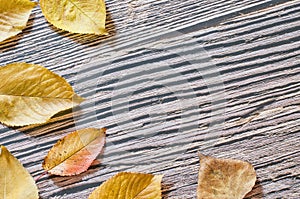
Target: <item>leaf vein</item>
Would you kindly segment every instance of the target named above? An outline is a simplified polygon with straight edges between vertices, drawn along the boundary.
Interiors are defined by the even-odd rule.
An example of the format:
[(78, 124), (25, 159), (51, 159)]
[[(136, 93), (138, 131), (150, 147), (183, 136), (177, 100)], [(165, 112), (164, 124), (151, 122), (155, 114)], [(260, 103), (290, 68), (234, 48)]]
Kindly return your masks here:
[(84, 15), (90, 20), (97, 26), (98, 24), (89, 16), (79, 7), (71, 0), (67, 0), (72, 4)]

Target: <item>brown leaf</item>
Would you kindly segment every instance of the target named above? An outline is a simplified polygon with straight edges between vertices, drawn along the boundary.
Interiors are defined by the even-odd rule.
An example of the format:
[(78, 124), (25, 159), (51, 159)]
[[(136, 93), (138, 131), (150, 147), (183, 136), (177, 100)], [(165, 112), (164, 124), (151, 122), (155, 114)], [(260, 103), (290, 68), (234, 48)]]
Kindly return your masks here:
[(138, 173), (120, 172), (105, 182), (90, 194), (89, 199), (109, 199), (107, 198), (114, 199), (161, 199), (161, 185), (162, 175), (155, 175)]
[(90, 128), (82, 129), (71, 133), (67, 135), (62, 139), (57, 142), (51, 149), (48, 154), (45, 158), (42, 166), (46, 170), (51, 174), (59, 175), (63, 176), (67, 176), (79, 174), (87, 170), (92, 163), (101, 151), (104, 145), (105, 141), (105, 128), (100, 129)]
[(249, 192), (250, 192), (255, 184), (256, 179), (256, 175), (255, 171), (253, 167), (250, 163), (244, 161), (232, 159), (219, 159), (207, 156), (201, 155), (200, 153), (200, 166), (198, 178), (197, 199), (241, 199)]

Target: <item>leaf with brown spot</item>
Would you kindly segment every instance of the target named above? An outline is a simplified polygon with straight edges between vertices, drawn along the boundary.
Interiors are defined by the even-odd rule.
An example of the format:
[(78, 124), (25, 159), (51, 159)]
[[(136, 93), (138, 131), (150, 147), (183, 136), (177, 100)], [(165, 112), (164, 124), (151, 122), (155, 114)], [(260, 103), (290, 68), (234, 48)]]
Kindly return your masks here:
[(16, 35), (22, 31), (26, 26), (28, 20), (32, 9), (34, 8), (37, 3), (29, 1), (30, 0), (0, 0), (0, 42), (6, 39)]
[(256, 179), (256, 175), (255, 171), (253, 167), (250, 163), (244, 161), (232, 159), (219, 159), (199, 154), (200, 158), (200, 166), (198, 178), (197, 199), (242, 199), (249, 192), (250, 192), (255, 184)]
[(0, 122), (1, 122), (9, 126), (21, 126), (33, 124), (39, 124), (47, 122), (52, 116), (61, 111), (69, 109), (81, 103), (84, 100), (75, 93), (71, 86), (60, 76), (39, 65), (24, 63), (12, 63), (0, 68)]
[(138, 173), (120, 172), (105, 182), (93, 191), (89, 197), (89, 199), (109, 199), (107, 198), (116, 199), (161, 199), (161, 182), (163, 175), (157, 175)]
[(105, 128), (98, 129), (92, 128), (88, 128), (86, 129), (82, 129), (71, 133), (67, 135), (56, 143), (50, 150), (45, 158), (42, 166), (48, 173), (63, 176), (67, 176), (76, 175), (81, 173), (87, 170), (88, 168), (96, 158), (101, 151), (105, 143)]
[(0, 145), (0, 199), (37, 199), (39, 198), (38, 194), (38, 190), (36, 185), (33, 179), (29, 173), (15, 157), (8, 151), (6, 147)]

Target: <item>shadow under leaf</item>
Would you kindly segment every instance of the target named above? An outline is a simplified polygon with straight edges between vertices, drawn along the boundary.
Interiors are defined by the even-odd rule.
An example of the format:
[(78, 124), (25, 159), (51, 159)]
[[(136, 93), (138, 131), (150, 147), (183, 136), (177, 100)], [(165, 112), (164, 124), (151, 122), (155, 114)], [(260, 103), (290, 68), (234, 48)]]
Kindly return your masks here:
[(162, 185), (162, 197), (163, 199), (167, 199), (170, 197), (168, 195), (170, 191), (171, 187), (175, 186), (174, 185), (174, 183), (167, 183), (163, 182)]
[(11, 127), (14, 129), (22, 132), (30, 136), (35, 137), (39, 137), (47, 134), (58, 135), (63, 133), (67, 131), (69, 132), (68, 128), (69, 129), (73, 129), (75, 127), (74, 114), (73, 109), (67, 109), (69, 110), (62, 111), (53, 116), (49, 121), (43, 124), (35, 124), (22, 127)]
[(264, 198), (263, 189), (259, 180), (257, 180), (256, 183), (251, 192), (250, 192), (243, 198), (246, 199), (262, 199)]

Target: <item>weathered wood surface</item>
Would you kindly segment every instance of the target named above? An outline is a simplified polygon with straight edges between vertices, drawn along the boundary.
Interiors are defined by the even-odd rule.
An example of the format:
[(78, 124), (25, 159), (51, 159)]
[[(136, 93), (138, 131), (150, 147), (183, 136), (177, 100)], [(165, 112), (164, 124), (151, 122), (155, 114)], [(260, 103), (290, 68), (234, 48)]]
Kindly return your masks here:
[(48, 24), (42, 16), (40, 9), (36, 7), (24, 32), (16, 37), (2, 43), (0, 47), (1, 66), (13, 62), (29, 62), (43, 65), (66, 78), (74, 87), (77, 92), (88, 100), (72, 111), (58, 115), (50, 123), (37, 127), (9, 128), (4, 126), (0, 126), (0, 143), (6, 146), (24, 165), (35, 178), (43, 172), (41, 165), (43, 158), (54, 143), (65, 134), (74, 130), (86, 127), (108, 127), (107, 143), (104, 152), (87, 172), (75, 177), (43, 176), (38, 182), (41, 198), (87, 198), (94, 188), (119, 171), (129, 171), (165, 174), (163, 181), (163, 190), (164, 198), (196, 198), (197, 174), (199, 165), (197, 151), (217, 157), (239, 158), (251, 162), (257, 170), (258, 181), (254, 189), (246, 198), (283, 198), (296, 199), (300, 198), (300, 89), (300, 1), (274, 0), (212, 1), (126, 0), (124, 1), (107, 1), (108, 16), (107, 25), (110, 35), (103, 37), (72, 34), (59, 30)]

